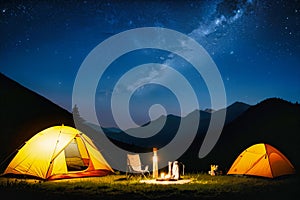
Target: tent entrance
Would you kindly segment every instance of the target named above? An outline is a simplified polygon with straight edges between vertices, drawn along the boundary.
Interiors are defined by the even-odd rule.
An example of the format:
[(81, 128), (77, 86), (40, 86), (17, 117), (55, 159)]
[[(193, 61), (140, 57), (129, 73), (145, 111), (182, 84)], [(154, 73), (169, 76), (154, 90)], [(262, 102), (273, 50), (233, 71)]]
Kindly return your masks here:
[(75, 137), (68, 145), (64, 150), (66, 163), (68, 172), (69, 171), (82, 171), (88, 168), (89, 162), (89, 157), (86, 149), (84, 144), (83, 143), (81, 138), (79, 137)]

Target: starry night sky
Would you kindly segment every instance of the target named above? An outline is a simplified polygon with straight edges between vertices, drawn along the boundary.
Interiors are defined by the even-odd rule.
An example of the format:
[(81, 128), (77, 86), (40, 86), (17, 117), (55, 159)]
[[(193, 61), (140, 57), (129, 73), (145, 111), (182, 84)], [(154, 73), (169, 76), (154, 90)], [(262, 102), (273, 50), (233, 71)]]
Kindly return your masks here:
[[(300, 2), (296, 0), (286, 1), (235, 0), (179, 1), (148, 1), (144, 0), (104, 1), (45, 1), (0, 1), (0, 71), (4, 74), (30, 89), (44, 96), (67, 110), (72, 111), (72, 91), (77, 72), (85, 58), (93, 48), (109, 37), (126, 30), (141, 27), (162, 27), (172, 29), (185, 34), (194, 39), (205, 48), (216, 64), (224, 82), (228, 106), (238, 100), (253, 105), (266, 98), (277, 97), (293, 102), (300, 101)], [(165, 63), (168, 52), (150, 49), (134, 52), (115, 61), (105, 74), (102, 86), (97, 89), (96, 102), (97, 111), (108, 117), (103, 123), (110, 127), (112, 123), (109, 100), (114, 84), (125, 71), (139, 64), (150, 62)], [(179, 114), (178, 103), (170, 91), (162, 86), (150, 85), (141, 88), (134, 94), (130, 106), (135, 120), (144, 119), (151, 105), (158, 102), (165, 106), (168, 113)], [(207, 89), (200, 76), (183, 60), (176, 58), (171, 64), (189, 79), (196, 92), (201, 109), (210, 108), (210, 101)], [(160, 71), (153, 71), (148, 74), (147, 78), (159, 76)]]

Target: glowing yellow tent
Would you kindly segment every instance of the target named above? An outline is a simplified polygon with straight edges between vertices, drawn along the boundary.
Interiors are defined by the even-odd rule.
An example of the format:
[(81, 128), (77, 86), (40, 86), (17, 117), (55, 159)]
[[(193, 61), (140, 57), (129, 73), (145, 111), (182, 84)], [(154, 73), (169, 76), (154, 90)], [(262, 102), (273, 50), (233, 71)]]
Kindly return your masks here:
[(38, 133), (25, 143), (25, 144), (17, 153), (4, 172), (4, 174), (16, 174), (32, 176), (47, 180), (92, 176), (103, 176), (111, 173), (113, 170), (93, 143), (91, 139), (77, 129), (67, 126), (61, 125), (63, 126), (54, 126), (46, 129)]
[(237, 158), (232, 165), (227, 174), (233, 174), (250, 175), (266, 177), (272, 178), (284, 175), (293, 174), (295, 173), (295, 168), (287, 158), (278, 150), (269, 144), (260, 143), (251, 146), (242, 152)]

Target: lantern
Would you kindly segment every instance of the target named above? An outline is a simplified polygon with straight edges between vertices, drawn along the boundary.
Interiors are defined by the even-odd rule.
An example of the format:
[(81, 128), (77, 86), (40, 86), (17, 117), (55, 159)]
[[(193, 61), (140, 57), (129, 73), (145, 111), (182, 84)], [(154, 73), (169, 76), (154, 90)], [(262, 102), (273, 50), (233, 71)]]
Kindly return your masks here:
[(153, 178), (156, 178), (154, 179), (158, 178), (158, 161), (157, 152), (157, 148), (153, 148)]

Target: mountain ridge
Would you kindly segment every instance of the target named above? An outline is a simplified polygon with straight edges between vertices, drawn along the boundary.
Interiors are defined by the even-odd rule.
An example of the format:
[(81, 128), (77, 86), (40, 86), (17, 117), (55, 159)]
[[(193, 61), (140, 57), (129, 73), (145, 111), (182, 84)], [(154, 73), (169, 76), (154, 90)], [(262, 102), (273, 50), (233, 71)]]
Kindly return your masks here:
[[(210, 164), (219, 164), (221, 169), (222, 167), (225, 172), (241, 152), (252, 145), (258, 143), (266, 143), (275, 147), (290, 159), (295, 168), (299, 170), (300, 168), (300, 160), (298, 154), (300, 150), (299, 142), (300, 144), (300, 106), (298, 103), (294, 103), (275, 97), (273, 98), (268, 98), (252, 106), (233, 121), (227, 124), (223, 129), (220, 137), (212, 151), (203, 159), (197, 161), (198, 165), (203, 165), (209, 168)], [(199, 149), (194, 146), (182, 159), (189, 164), (190, 157), (194, 158), (198, 155), (190, 156)]]
[[(209, 169), (210, 164), (219, 164), (221, 169), (226, 170), (240, 152), (252, 144), (260, 142), (268, 143), (276, 147), (285, 154), (298, 169), (300, 165), (300, 161), (297, 154), (300, 150), (299, 146), (300, 120), (300, 107), (298, 103), (294, 103), (275, 97), (273, 98), (268, 98), (254, 105), (249, 105), (242, 102), (235, 102), (227, 107), (226, 121), (220, 137), (212, 151), (203, 159), (198, 159), (198, 153), (204, 137), (206, 129), (212, 113), (216, 114), (218, 111), (210, 113), (201, 110), (198, 132), (192, 144), (189, 148), (179, 159), (186, 164), (187, 171), (200, 170), (204, 170)], [(2, 162), (8, 155), (12, 153), (34, 135), (40, 131), (51, 126), (64, 124), (75, 127), (72, 113), (60, 107), (56, 104), (42, 96), (32, 91), (13, 80), (0, 73), (0, 92), (1, 96), (0, 103), (1, 112), (0, 117), (2, 128), (0, 136), (0, 158)], [(170, 134), (164, 140), (159, 141), (161, 146), (165, 145), (172, 137), (177, 128), (180, 117), (171, 114), (164, 127), (160, 136), (164, 134)], [(111, 137), (110, 139), (117, 144), (126, 148), (138, 150), (144, 147), (134, 143), (133, 139), (129, 144), (123, 141), (119, 141), (115, 138)], [(118, 129), (108, 130), (108, 134), (119, 134)], [(153, 141), (158, 140), (159, 135), (152, 137)], [(86, 127), (88, 131), (92, 131), (92, 127)], [(150, 141), (145, 140), (144, 144)]]
[(66, 110), (58, 106), (53, 102), (23, 86), (17, 82), (1, 73), (0, 74), (0, 91), (1, 97), (0, 102), (1, 114), (0, 112), (1, 130), (0, 139), (1, 143), (0, 148), (0, 157), (1, 161), (5, 160), (9, 155), (13, 153), (31, 137), (40, 131), (51, 126), (64, 124), (74, 126), (72, 114)]
[[(198, 134), (203, 135), (206, 130), (210, 120), (211, 115), (219, 115), (217, 114), (225, 109), (221, 109), (215, 111), (211, 113), (201, 110), (195, 110), (184, 117), (179, 116), (171, 114), (162, 116), (155, 120), (147, 123), (140, 127), (127, 129), (128, 130), (121, 130), (117, 128), (113, 127), (105, 127), (107, 128), (101, 127), (101, 129), (105, 132), (107, 137), (119, 142), (126, 143), (134, 144), (138, 146), (144, 146), (148, 149), (154, 146), (158, 147), (158, 148), (162, 147), (167, 144), (175, 136), (176, 130), (179, 126), (181, 120), (185, 120), (189, 121), (188, 117), (189, 118), (199, 111), (200, 118)], [(232, 104), (226, 108), (227, 112), (226, 117), (225, 124), (229, 123), (251, 106), (244, 103), (237, 102)], [(165, 121), (164, 127), (156, 134), (150, 138), (142, 139), (141, 138), (144, 138), (143, 135), (148, 135), (148, 132), (145, 132), (144, 127), (148, 126), (152, 126), (156, 124), (161, 124)], [(88, 124), (97, 131), (101, 131), (99, 126), (94, 124)], [(140, 138), (136, 138), (129, 135), (126, 133), (132, 133), (139, 134)]]

